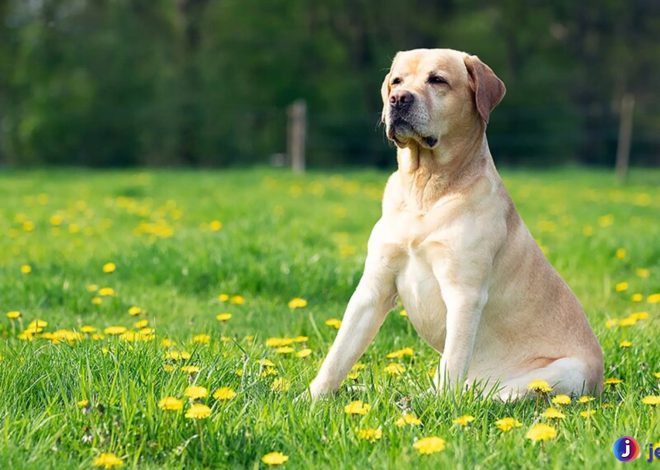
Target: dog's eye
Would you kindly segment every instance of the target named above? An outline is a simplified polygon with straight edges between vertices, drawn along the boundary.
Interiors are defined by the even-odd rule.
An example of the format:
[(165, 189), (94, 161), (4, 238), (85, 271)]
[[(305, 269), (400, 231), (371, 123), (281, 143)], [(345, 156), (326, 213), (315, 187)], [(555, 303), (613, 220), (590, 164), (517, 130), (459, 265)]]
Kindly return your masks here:
[(448, 83), (443, 77), (433, 74), (428, 77), (427, 82), (427, 83), (432, 84), (446, 84)]
[(398, 77), (396, 77), (391, 81), (391, 85), (397, 85), (401, 83), (402, 81), (402, 79)]

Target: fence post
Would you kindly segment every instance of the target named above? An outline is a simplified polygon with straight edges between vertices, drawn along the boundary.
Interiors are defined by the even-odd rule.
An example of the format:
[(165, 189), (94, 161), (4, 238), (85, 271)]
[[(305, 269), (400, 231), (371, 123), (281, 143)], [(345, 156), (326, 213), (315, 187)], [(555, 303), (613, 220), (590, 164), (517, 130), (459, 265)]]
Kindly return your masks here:
[(619, 182), (625, 182), (628, 173), (630, 152), (632, 131), (632, 125), (635, 100), (634, 96), (630, 93), (625, 93), (621, 100), (620, 117), (620, 121), (616, 159), (616, 176)]
[(293, 171), (297, 173), (303, 173), (305, 170), (305, 145), (307, 121), (306, 113), (306, 104), (304, 100), (300, 99), (291, 104), (287, 110), (288, 117), (287, 140), (287, 155)]

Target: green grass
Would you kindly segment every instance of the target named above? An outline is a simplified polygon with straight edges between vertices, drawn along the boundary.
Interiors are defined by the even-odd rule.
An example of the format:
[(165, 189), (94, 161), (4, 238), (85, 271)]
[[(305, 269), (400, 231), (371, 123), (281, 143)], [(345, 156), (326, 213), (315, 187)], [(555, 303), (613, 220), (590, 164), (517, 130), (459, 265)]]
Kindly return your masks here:
[[(0, 173), (0, 468), (88, 468), (102, 451), (119, 455), (127, 468), (260, 468), (262, 455), (277, 450), (289, 456), (286, 468), (538, 468), (612, 467), (619, 464), (610, 451), (613, 441), (626, 433), (642, 444), (641, 468), (650, 443), (660, 441), (659, 408), (642, 404), (642, 397), (658, 394), (660, 303), (650, 303), (647, 296), (660, 292), (660, 209), (659, 170), (633, 172), (629, 186), (617, 188), (610, 173), (582, 170), (504, 171), (505, 181), (526, 223), (553, 263), (579, 296), (605, 352), (606, 376), (624, 380), (590, 403), (564, 406), (565, 419), (555, 423), (558, 438), (540, 445), (524, 437), (549, 404), (544, 398), (511, 404), (486, 401), (471, 395), (423, 397), (438, 358), (398, 312), (392, 312), (362, 361), (366, 366), (351, 383), (366, 385), (366, 392), (343, 390), (331, 399), (315, 404), (294, 401), (314, 376), (337, 331), (324, 322), (339, 317), (360, 276), (370, 229), (379, 216), (379, 199), (387, 175), (378, 172), (312, 173), (302, 178), (270, 169), (216, 172), (162, 171), (106, 172), (45, 170)], [(57, 342), (37, 334), (29, 341), (16, 338), (35, 318), (47, 321), (46, 333), (92, 325), (100, 330), (116, 324), (132, 328), (136, 320), (147, 319), (157, 335), (153, 341), (126, 341), (116, 337)], [(194, 422), (179, 412), (159, 410), (158, 401), (165, 396), (181, 397), (190, 382), (207, 387), (211, 393), (220, 386), (232, 387), (238, 395), (228, 402), (203, 399), (212, 409), (212, 417)], [(165, 337), (175, 342), (174, 350), (190, 352), (192, 358), (182, 363), (202, 368), (197, 376), (165, 369)], [(309, 339), (292, 347), (313, 350), (308, 358), (279, 353), (264, 344), (269, 337), (295, 337), (303, 334)], [(415, 355), (397, 360), (407, 368), (399, 378), (384, 373), (388, 351), (411, 346)], [(446, 440), (445, 451), (421, 456), (412, 447), (416, 438), (438, 436)], [(620, 319), (644, 310), (650, 317), (631, 326), (606, 328), (606, 319)], [(394, 425), (404, 407), (417, 414), (423, 426), (400, 428)], [(373, 406), (366, 416), (347, 416), (344, 405), (357, 398)], [(493, 423), (506, 415), (518, 419), (523, 426), (503, 434)], [(357, 438), (358, 429), (382, 428), (382, 438), (374, 444)], [(95, 306), (91, 285), (113, 288), (117, 293)], [(292, 386), (283, 394), (270, 390), (274, 378), (284, 377)], [(477, 418), (465, 429), (451, 423), (453, 418), (467, 414)], [(244, 296), (242, 306), (217, 300), (220, 293)], [(294, 296), (307, 299), (308, 307), (293, 311), (286, 305)], [(265, 375), (259, 359), (273, 360), (275, 375)], [(210, 344), (193, 343), (193, 334), (210, 334)], [(135, 318), (127, 313), (134, 304), (147, 312)], [(108, 262), (116, 263), (116, 272), (107, 275), (101, 268)], [(6, 311), (22, 311), (20, 320), (5, 319)], [(227, 323), (214, 319), (221, 311), (233, 314)], [(222, 230), (211, 231), (209, 223), (222, 220)], [(596, 410), (591, 420), (579, 415), (586, 409)], [(626, 281), (628, 289), (617, 293), (615, 284)], [(618, 346), (623, 339), (633, 341), (629, 349)], [(25, 263), (33, 269), (28, 275), (20, 271)], [(79, 400), (90, 400), (87, 408), (78, 407)]]

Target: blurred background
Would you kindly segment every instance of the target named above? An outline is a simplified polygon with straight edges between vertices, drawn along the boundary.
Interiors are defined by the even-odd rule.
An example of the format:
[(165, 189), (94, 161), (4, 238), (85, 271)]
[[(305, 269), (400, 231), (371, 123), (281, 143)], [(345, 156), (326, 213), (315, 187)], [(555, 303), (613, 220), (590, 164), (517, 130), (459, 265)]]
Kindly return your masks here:
[[(0, 166), (55, 165), (116, 166), (221, 166), (284, 163), (302, 138), (308, 167), (365, 166), (394, 166), (393, 151), (379, 126), (381, 103), (379, 87), (396, 51), (420, 47), (451, 47), (479, 55), (506, 82), (509, 92), (490, 120), (489, 140), (496, 162), (511, 165), (556, 165), (570, 163), (613, 167), (618, 153), (636, 166), (660, 165), (660, 3), (656, 0), (557, 0), (550, 2), (523, 0), (482, 1), (470, 0), (89, 0), (0, 0)], [(292, 102), (305, 103), (291, 109)]]

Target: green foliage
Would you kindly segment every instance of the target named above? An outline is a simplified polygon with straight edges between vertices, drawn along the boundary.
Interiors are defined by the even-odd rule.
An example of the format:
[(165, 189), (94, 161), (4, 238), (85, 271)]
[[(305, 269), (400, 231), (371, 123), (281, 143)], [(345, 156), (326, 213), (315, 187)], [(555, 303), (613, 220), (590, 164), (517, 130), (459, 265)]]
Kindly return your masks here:
[(298, 98), (306, 99), (309, 109), (308, 155), (311, 165), (362, 164), (389, 165), (392, 153), (378, 126), (381, 105), (378, 87), (395, 51), (418, 47), (450, 47), (476, 53), (506, 81), (509, 92), (492, 119), (488, 135), (496, 158), (505, 163), (552, 164), (570, 161), (611, 165), (615, 151), (618, 125), (617, 107), (623, 93), (634, 93), (637, 102), (633, 140), (632, 163), (657, 164), (660, 146), (656, 133), (660, 120), (654, 76), (659, 75), (660, 26), (648, 0), (595, 2), (502, 0), (497, 2), (416, 0), (412, 2), (360, 0), (289, 1), (129, 0), (47, 0), (39, 2), (8, 0), (0, 3), (0, 164), (80, 164), (98, 166), (153, 165), (227, 165), (268, 162), (270, 155), (286, 151), (286, 106)]
[[(657, 171), (634, 172), (626, 189), (613, 187), (609, 174), (585, 171), (505, 172), (505, 183), (532, 233), (580, 299), (605, 352), (606, 377), (623, 379), (594, 401), (562, 407), (565, 418), (554, 423), (559, 437), (542, 445), (525, 440), (525, 434), (550, 404), (543, 398), (510, 404), (483, 400), (474, 394), (425, 396), (439, 355), (423, 342), (397, 307), (390, 315), (362, 361), (367, 366), (345, 385), (366, 386), (365, 392), (342, 390), (337, 396), (317, 404), (293, 401), (312, 379), (337, 332), (324, 321), (340, 317), (360, 275), (370, 229), (380, 213), (379, 198), (387, 175), (375, 172), (336, 174), (312, 173), (304, 177), (269, 170), (210, 172), (103, 172), (44, 171), (13, 171), (0, 176), (0, 407), (0, 468), (87, 468), (100, 452), (115, 452), (128, 468), (256, 468), (262, 455), (275, 450), (290, 456), (286, 468), (533, 468), (610, 468), (615, 462), (610, 446), (621, 435), (634, 436), (648, 453), (648, 443), (659, 441), (659, 409), (641, 403), (643, 396), (658, 395), (658, 303), (650, 303), (650, 294), (658, 295), (658, 204)], [(116, 337), (53, 342), (40, 334), (25, 342), (16, 337), (36, 318), (49, 322), (44, 332), (121, 325), (138, 332), (137, 320), (148, 320), (156, 339), (136, 342)], [(158, 403), (165, 396), (181, 397), (190, 382), (209, 388), (231, 387), (238, 395), (228, 402), (203, 399), (212, 409), (211, 417), (197, 422), (185, 418), (185, 412), (159, 410)], [(266, 338), (308, 336), (293, 349), (311, 348), (310, 357), (279, 354), (265, 344)], [(411, 447), (416, 439), (435, 435), (447, 440), (445, 452), (421, 456)], [(366, 416), (346, 416), (344, 406), (356, 398), (373, 406)], [(606, 327), (606, 320), (625, 318), (635, 312), (648, 312), (648, 317), (627, 326)], [(523, 425), (504, 434), (494, 426), (498, 418), (515, 417)], [(382, 428), (382, 438), (373, 444), (357, 437), (360, 428)], [(423, 426), (396, 427), (404, 408), (421, 419)], [(191, 358), (181, 363), (164, 357), (170, 350), (191, 352)], [(402, 363), (406, 370), (398, 378), (384, 372), (390, 362)], [(270, 389), (278, 376), (291, 383), (290, 391), (276, 392)], [(286, 304), (295, 296), (308, 300), (308, 307), (292, 310)], [(392, 360), (386, 354), (408, 346), (414, 355)], [(476, 417), (467, 429), (451, 423), (462, 414)], [(243, 305), (218, 299), (220, 293), (245, 296)], [(265, 375), (260, 359), (272, 360), (277, 375)], [(180, 369), (183, 364), (200, 366), (199, 373), (188, 374)], [(219, 312), (230, 312), (233, 318), (223, 323), (215, 320)], [(209, 344), (193, 342), (193, 335), (209, 334)], [(4, 312), (20, 310), (22, 318), (9, 320)], [(101, 296), (103, 286), (114, 288), (115, 296)], [(131, 305), (145, 310), (138, 316), (128, 315)], [(116, 264), (115, 272), (102, 271), (108, 261)], [(596, 411), (590, 419), (579, 415), (584, 410)], [(620, 348), (621, 340), (632, 340), (631, 348)], [(30, 265), (31, 273), (21, 273), (22, 265)], [(616, 284), (627, 282), (626, 290), (616, 289)]]

